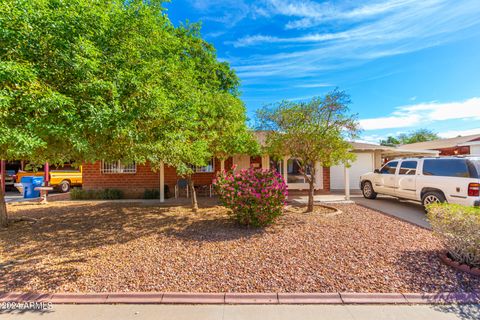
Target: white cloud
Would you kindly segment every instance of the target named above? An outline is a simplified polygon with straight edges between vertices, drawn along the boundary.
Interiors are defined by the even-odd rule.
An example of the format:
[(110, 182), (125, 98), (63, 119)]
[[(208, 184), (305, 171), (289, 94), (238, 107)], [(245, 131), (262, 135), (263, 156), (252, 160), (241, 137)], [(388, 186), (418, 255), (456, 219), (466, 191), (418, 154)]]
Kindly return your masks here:
[(310, 34), (298, 37), (288, 38), (282, 38), (270, 36), (260, 35), (246, 36), (237, 40), (232, 43), (234, 47), (243, 47), (255, 45), (261, 43), (299, 43), (320, 42), (332, 40), (344, 39), (348, 39), (351, 35), (345, 32), (340, 33), (313, 34)]
[(307, 0), (269, 0), (267, 6), (270, 11), (275, 14), (298, 18), (297, 20), (289, 21), (285, 26), (286, 29), (303, 29), (316, 26), (327, 21), (338, 20), (356, 20), (363, 19), (382, 14), (411, 5), (415, 0), (393, 0), (381, 2), (375, 2), (354, 7), (349, 2), (338, 2), (334, 4), (330, 2), (319, 3)]
[[(258, 82), (262, 82), (262, 77), (280, 76), (290, 78), (298, 78), (316, 75), (320, 71), (345, 68), (373, 59), (416, 51), (474, 35), (473, 32), (459, 32), (467, 30), (472, 31), (474, 26), (480, 25), (480, 7), (477, 0), (464, 0), (460, 6), (445, 0), (401, 1), (389, 1), (381, 3), (377, 1), (370, 5), (358, 6), (358, 2), (342, 2), (350, 5), (357, 4), (357, 8), (343, 9), (332, 9), (327, 2), (321, 4), (308, 1), (283, 1), (277, 0), (272, 2), (278, 13), (286, 16), (297, 17), (301, 19), (315, 17), (316, 21), (322, 24), (304, 34), (297, 32), (286, 31), (283, 36), (263, 34), (256, 34), (239, 37), (236, 41), (228, 42), (237, 47), (248, 47), (264, 49), (263, 45), (268, 44), (276, 50), (276, 54), (256, 54), (243, 59), (234, 60), (232, 64), (242, 79), (253, 78)], [(345, 21), (342, 16), (356, 17), (356, 23), (352, 24)]]
[(395, 116), (366, 119), (360, 120), (360, 125), (363, 130), (372, 130), (387, 129), (409, 127), (414, 126), (421, 122), (421, 118), (417, 115), (412, 115), (410, 116), (406, 115), (404, 116)]
[(471, 120), (480, 119), (480, 97), (474, 97), (467, 100), (458, 102), (439, 103), (437, 102), (423, 103), (412, 105), (397, 107), (393, 113), (385, 117), (372, 118), (359, 120), (363, 130), (373, 130), (412, 127), (421, 124), (425, 124), (437, 121), (453, 120), (466, 119)]
[(295, 85), (296, 88), (316, 88), (329, 87), (333, 87), (334, 85), (327, 83), (305, 83), (307, 84), (303, 84)]
[(440, 132), (438, 135), (443, 138), (449, 138), (461, 136), (465, 136), (477, 134), (480, 134), (480, 126), (479, 128), (466, 130), (451, 130), (443, 132)]

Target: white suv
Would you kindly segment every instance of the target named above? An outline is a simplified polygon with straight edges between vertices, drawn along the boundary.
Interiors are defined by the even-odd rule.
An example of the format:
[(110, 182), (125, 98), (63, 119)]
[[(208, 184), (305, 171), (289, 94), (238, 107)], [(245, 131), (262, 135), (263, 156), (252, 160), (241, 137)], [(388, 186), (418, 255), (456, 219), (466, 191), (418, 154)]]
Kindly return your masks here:
[(381, 169), (360, 176), (360, 187), (365, 198), (375, 199), (378, 193), (416, 201), (421, 201), (424, 206), (431, 203), (440, 202), (455, 203), (470, 206), (480, 206), (480, 157), (431, 157), (427, 158), (408, 158), (392, 160), (385, 164)]

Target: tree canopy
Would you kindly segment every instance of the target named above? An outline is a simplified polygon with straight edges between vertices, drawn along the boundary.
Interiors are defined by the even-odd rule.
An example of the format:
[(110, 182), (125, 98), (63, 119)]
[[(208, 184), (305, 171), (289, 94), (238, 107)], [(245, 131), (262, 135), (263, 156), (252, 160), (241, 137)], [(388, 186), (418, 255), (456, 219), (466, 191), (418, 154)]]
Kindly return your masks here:
[(409, 133), (402, 133), (395, 137), (393, 136), (389, 136), (385, 139), (380, 140), (380, 144), (386, 146), (395, 146), (420, 142), (435, 140), (440, 138), (436, 133), (428, 129), (419, 129)]
[(324, 166), (331, 166), (343, 163), (347, 164), (356, 158), (350, 151), (352, 145), (346, 140), (355, 138), (358, 132), (358, 123), (355, 115), (350, 114), (349, 108), (350, 100), (349, 96), (343, 91), (337, 89), (321, 97), (316, 97), (306, 102), (298, 102), (284, 101), (261, 109), (256, 113), (259, 120), (259, 128), (267, 131), (266, 150), (269, 154), (281, 158), (286, 155), (295, 158), (310, 186), (308, 211), (313, 211), (313, 198), (316, 168), (314, 163), (319, 162)]
[(218, 152), (231, 151), (241, 144), (237, 140), (252, 142), (245, 123), (245, 108), (239, 97), (239, 79), (227, 63), (218, 61), (214, 47), (201, 38), (199, 24), (187, 24), (176, 27), (171, 23), (159, 0), (145, 1), (141, 0), (119, 1), (1, 0), (0, 13), (0, 127), (0, 159), (22, 159), (40, 163), (47, 161), (54, 163), (69, 161), (119, 160), (142, 163), (149, 161), (155, 169), (163, 162), (177, 168), (180, 173), (189, 173), (189, 164), (201, 165)]

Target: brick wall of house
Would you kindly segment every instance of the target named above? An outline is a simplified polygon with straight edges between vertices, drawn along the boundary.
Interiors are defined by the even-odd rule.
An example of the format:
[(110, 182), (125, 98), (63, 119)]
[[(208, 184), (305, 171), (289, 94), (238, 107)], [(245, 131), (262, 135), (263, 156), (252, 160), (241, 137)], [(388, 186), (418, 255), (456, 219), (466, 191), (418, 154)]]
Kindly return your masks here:
[[(94, 163), (83, 163), (83, 189), (90, 190), (109, 189), (119, 189), (123, 191), (126, 198), (139, 198), (143, 197), (145, 189), (160, 189), (159, 185), (160, 181), (159, 172), (154, 172), (148, 163), (144, 165), (137, 165), (137, 173), (107, 174), (101, 172), (101, 161)], [(215, 176), (216, 172), (220, 170), (220, 161), (215, 158), (214, 165), (214, 173), (194, 173), (193, 180), (196, 185), (203, 185), (210, 184)], [(165, 166), (164, 170), (165, 178), (165, 184), (167, 185), (171, 195), (173, 196), (175, 184), (179, 178), (174, 167)], [(231, 157), (225, 161), (225, 169), (230, 169), (233, 163)]]
[[(105, 174), (101, 173), (101, 162), (92, 163), (83, 163), (83, 189), (90, 190), (109, 189), (119, 189), (123, 191), (126, 198), (142, 198), (144, 193), (145, 189), (159, 189), (159, 173), (153, 171), (148, 163), (144, 165), (137, 165), (137, 172), (134, 174), (123, 173), (125, 174)], [(215, 159), (214, 164), (214, 173), (197, 173), (193, 175), (193, 180), (196, 185), (206, 185), (211, 183), (216, 174), (221, 169), (220, 160)], [(176, 182), (179, 177), (173, 167), (165, 166), (164, 170), (165, 176), (165, 183), (168, 187), (171, 196), (173, 196)], [(323, 167), (323, 189), (318, 192), (326, 192), (330, 191), (330, 168)], [(225, 162), (225, 169), (228, 170), (233, 166), (233, 158), (228, 158)], [(251, 164), (258, 163), (261, 168), (261, 157), (251, 157)]]
[(323, 167), (323, 191), (330, 191), (330, 167)]
[(461, 146), (457, 147), (437, 149), (437, 151), (441, 151), (439, 155), (443, 156), (462, 155), (466, 155), (470, 154), (470, 147), (468, 146)]

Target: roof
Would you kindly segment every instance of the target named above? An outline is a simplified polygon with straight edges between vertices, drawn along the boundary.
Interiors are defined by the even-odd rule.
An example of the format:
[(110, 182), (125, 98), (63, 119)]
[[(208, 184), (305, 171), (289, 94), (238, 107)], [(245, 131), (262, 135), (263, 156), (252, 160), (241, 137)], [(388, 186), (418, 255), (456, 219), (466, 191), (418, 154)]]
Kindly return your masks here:
[(468, 142), (480, 139), (480, 133), (475, 135), (461, 136), (453, 138), (441, 139), (410, 144), (403, 145), (400, 147), (413, 150), (424, 149), (436, 150), (440, 149), (458, 147), (456, 146), (464, 145)]
[[(394, 157), (410, 155), (408, 156), (420, 156), (431, 155), (435, 156), (438, 155), (438, 151), (427, 150), (419, 149), (413, 149), (401, 147), (397, 148), (394, 147), (384, 146), (377, 144), (358, 142), (354, 141), (350, 143), (354, 151), (381, 151), (383, 155), (388, 156)], [(266, 144), (267, 131), (255, 131), (254, 134), (257, 141), (261, 146), (265, 146)]]
[(260, 146), (265, 147), (266, 145), (267, 131), (257, 130), (255, 131), (254, 132), (254, 137), (255, 137), (257, 141)]
[(386, 146), (378, 145), (380, 144), (375, 144), (359, 142), (350, 142), (351, 145), (354, 150), (387, 150), (394, 149), (396, 148)]

